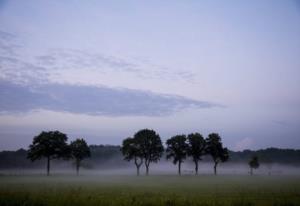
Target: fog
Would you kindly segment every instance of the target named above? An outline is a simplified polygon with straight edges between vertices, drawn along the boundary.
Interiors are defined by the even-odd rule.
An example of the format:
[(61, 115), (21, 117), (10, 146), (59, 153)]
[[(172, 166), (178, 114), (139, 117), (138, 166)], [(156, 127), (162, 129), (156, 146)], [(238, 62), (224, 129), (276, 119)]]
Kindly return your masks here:
[[(117, 176), (124, 175), (129, 175), (136, 176), (136, 167), (132, 162), (128, 162), (124, 161), (124, 164), (120, 165), (117, 161), (116, 165), (108, 164), (97, 165), (92, 167), (88, 167), (85, 163), (80, 169), (80, 175), (84, 176), (95, 175), (113, 175)], [(254, 175), (295, 175), (300, 174), (300, 167), (296, 165), (286, 165), (274, 163), (275, 164), (266, 164), (262, 163), (258, 169), (254, 169)], [(220, 163), (217, 168), (217, 173), (220, 175), (250, 175), (250, 169), (247, 163), (232, 163)], [(163, 160), (158, 163), (154, 163), (150, 164), (150, 171), (149, 175), (177, 175), (178, 169), (178, 165), (175, 165), (170, 161)], [(70, 162), (64, 162), (54, 161), (51, 165), (50, 175), (76, 175), (75, 166)], [(0, 169), (0, 175), (46, 175), (46, 163), (45, 168), (41, 167), (34, 169), (25, 169), (21, 168), (15, 169)], [(199, 164), (199, 175), (213, 175), (213, 162), (203, 162)], [(182, 175), (195, 175), (193, 162), (185, 162), (182, 164), (181, 171)], [(140, 175), (143, 176), (146, 174), (144, 164), (140, 169)]]

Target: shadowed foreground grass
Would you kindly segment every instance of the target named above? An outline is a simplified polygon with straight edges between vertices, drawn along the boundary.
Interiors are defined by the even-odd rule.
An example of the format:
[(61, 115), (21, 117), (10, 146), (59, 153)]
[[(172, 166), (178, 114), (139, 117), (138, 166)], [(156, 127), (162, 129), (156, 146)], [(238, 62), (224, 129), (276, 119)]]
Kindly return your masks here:
[(55, 206), (98, 205), (132, 206), (139, 205), (162, 205), (166, 206), (179, 205), (232, 205), (236, 206), (267, 205), (285, 206), (300, 205), (300, 176), (216, 176), (184, 176), (180, 177), (174, 176), (153, 176), (145, 177), (123, 176), (74, 176), (61, 175), (48, 177), (40, 176), (0, 176), (0, 206), (17, 205), (51, 205)]

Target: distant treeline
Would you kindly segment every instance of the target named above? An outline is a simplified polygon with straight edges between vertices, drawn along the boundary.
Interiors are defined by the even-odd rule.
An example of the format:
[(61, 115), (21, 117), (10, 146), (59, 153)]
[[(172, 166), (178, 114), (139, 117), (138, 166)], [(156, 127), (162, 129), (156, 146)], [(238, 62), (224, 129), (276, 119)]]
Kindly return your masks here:
[[(258, 156), (261, 164), (272, 164), (274, 163), (291, 165), (300, 166), (300, 150), (288, 149), (270, 148), (265, 149), (261, 149), (256, 151), (250, 150), (246, 150), (239, 152), (229, 151), (230, 158), (227, 162), (236, 163), (242, 163), (244, 164), (248, 162), (250, 158), (254, 155)], [(87, 159), (82, 163), (82, 167), (91, 169), (96, 168), (113, 168), (126, 167), (132, 164), (123, 160), (123, 156), (121, 152), (121, 147), (112, 145), (90, 145), (91, 154), (91, 158)], [(27, 150), (23, 149), (20, 149), (16, 151), (4, 151), (0, 152), (0, 169), (28, 169), (45, 168), (45, 163), (44, 159), (32, 162), (27, 158)], [(62, 167), (67, 167), (69, 166), (65, 161), (61, 160), (55, 160), (53, 164), (59, 165)], [(211, 160), (209, 156), (207, 156), (202, 160), (205, 162)], [(161, 158), (165, 160), (165, 157)]]
[(241, 152), (238, 152), (230, 151), (230, 160), (228, 161), (235, 162), (244, 162), (248, 160), (254, 155), (258, 156), (261, 163), (267, 163), (271, 164), (274, 163), (291, 165), (295, 165), (300, 166), (300, 150), (298, 149), (286, 149), (272, 148), (269, 148), (265, 149), (261, 149), (256, 151), (250, 150), (245, 150)]

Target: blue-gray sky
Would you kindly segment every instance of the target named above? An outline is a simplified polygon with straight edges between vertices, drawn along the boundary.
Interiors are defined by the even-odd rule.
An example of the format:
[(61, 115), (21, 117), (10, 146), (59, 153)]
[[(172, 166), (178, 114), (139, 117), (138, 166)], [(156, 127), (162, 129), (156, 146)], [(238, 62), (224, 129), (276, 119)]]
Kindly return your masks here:
[(0, 0), (0, 150), (7, 149), (27, 148), (33, 137), (41, 131), (57, 129), (68, 134), (70, 140), (83, 136), (91, 144), (120, 144), (123, 138), (133, 135), (140, 128), (151, 128), (157, 131), (164, 140), (173, 135), (182, 133), (199, 132), (206, 136), (211, 132), (219, 132), (225, 145), (234, 150), (253, 149), (269, 147), (300, 148), (300, 2), (291, 0), (217, 1), (180, 0), (152, 1), (127, 0), (123, 1), (109, 0), (105, 1), (53, 0), (49, 1), (29, 0), (24, 1), (10, 0)]

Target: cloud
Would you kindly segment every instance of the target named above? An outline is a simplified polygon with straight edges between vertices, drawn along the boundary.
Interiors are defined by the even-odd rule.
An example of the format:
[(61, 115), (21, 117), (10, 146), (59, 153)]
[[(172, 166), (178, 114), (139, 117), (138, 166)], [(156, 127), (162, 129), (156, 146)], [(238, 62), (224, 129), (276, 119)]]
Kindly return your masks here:
[(74, 71), (78, 69), (83, 72), (95, 71), (105, 73), (111, 73), (117, 75), (124, 73), (143, 79), (180, 80), (178, 79), (189, 80), (194, 76), (186, 71), (178, 71), (149, 62), (139, 61), (135, 59), (125, 58), (119, 58), (114, 56), (71, 49), (53, 49), (48, 52), (43, 52), (38, 56), (23, 56), (22, 48), (23, 49), (16, 35), (4, 31), (0, 31), (0, 93), (1, 97), (0, 108), (0, 113), (22, 113), (42, 109), (56, 111), (94, 115), (121, 116), (158, 116), (169, 115), (181, 110), (192, 107), (197, 108), (206, 108), (213, 107), (218, 105), (208, 102), (195, 100), (181, 96), (161, 94), (145, 91), (129, 89), (119, 89), (102, 86), (84, 86), (76, 85), (76, 79), (73, 85), (53, 83), (52, 76), (64, 70)]
[(12, 34), (8, 32), (4, 31), (1, 31), (0, 29), (0, 39), (6, 40), (10, 40), (15, 38), (15, 35)]
[(187, 71), (181, 69), (177, 70), (176, 69), (154, 64), (148, 61), (139, 61), (138, 59), (122, 58), (114, 56), (97, 53), (93, 53), (80, 50), (72, 49), (53, 49), (44, 54), (36, 57), (37, 65), (45, 67), (45, 68), (61, 70), (71, 69), (92, 70), (96, 70), (97, 72), (108, 73), (110, 72), (125, 73), (144, 79), (150, 79), (173, 80), (182, 80), (190, 82), (190, 83), (194, 81), (195, 74), (191, 72)]
[(136, 72), (140, 69), (136, 69), (137, 65), (131, 62), (115, 57), (102, 54), (97, 54), (86, 52), (81, 50), (69, 49), (53, 49), (43, 55), (36, 57), (37, 63), (45, 67), (50, 66), (51, 68), (62, 69), (72, 69), (77, 68), (86, 69), (88, 68), (104, 70), (130, 72)]
[[(0, 30), (0, 55), (2, 67), (0, 70), (3, 75), (14, 72), (18, 74), (27, 73), (23, 70), (27, 70), (31, 71), (36, 68), (42, 68), (45, 70), (42, 75), (45, 76), (47, 75), (48, 81), (51, 81), (51, 74), (55, 74), (66, 71), (78, 70), (84, 72), (89, 72), (94, 73), (95, 71), (100, 74), (112, 74), (120, 76), (130, 76), (141, 79), (157, 79), (165, 81), (183, 81), (191, 83), (195, 83), (195, 74), (182, 68), (178, 69), (155, 64), (148, 60), (139, 60), (139, 58), (122, 57), (101, 53), (94, 53), (76, 49), (63, 49), (59, 48), (47, 50), (36, 56), (32, 54), (28, 56), (22, 56), (30, 53), (22, 51), (27, 48), (21, 42), (19, 36)], [(12, 67), (4, 65), (3, 61), (8, 62), (9, 59), (14, 59), (14, 61), (18, 63), (22, 62), (22, 66), (16, 64)], [(26, 69), (24, 69), (24, 65), (28, 65)], [(29, 76), (24, 75), (24, 79)], [(2, 71), (5, 66), (6, 70)], [(33, 77), (29, 79), (32, 81)], [(12, 61), (9, 62), (11, 65)]]
[(28, 61), (28, 58), (22, 58), (22, 54), (27, 52), (22, 52), (23, 47), (16, 35), (11, 33), (0, 30), (0, 79), (19, 83), (24, 84), (30, 83), (43, 82), (48, 81), (49, 74), (46, 68), (39, 66), (32, 62)]
[(234, 148), (236, 149), (234, 150), (240, 151), (244, 151), (242, 150), (248, 149), (253, 145), (253, 141), (252, 139), (247, 137), (248, 138), (245, 138), (237, 142), (236, 143)]
[(17, 55), (17, 51), (21, 46), (17, 43), (17, 39), (15, 35), (8, 32), (2, 31), (0, 29), (0, 55), (9, 56), (15, 56)]
[(84, 114), (93, 115), (118, 116), (160, 116), (169, 115), (181, 110), (188, 108), (207, 108), (219, 106), (209, 102), (194, 100), (180, 96), (160, 94), (146, 91), (126, 89), (75, 85), (53, 84), (22, 85), (13, 83), (6, 81), (0, 81), (0, 97), (1, 95), (0, 110), (1, 113), (19, 113), (28, 112), (41, 109), (46, 110)]
[(16, 82), (24, 84), (41, 82), (45, 82), (48, 81), (48, 73), (46, 69), (44, 68), (28, 62), (23, 61), (18, 58), (12, 57), (7, 57), (0, 55), (0, 78), (4, 80), (9, 81)]

